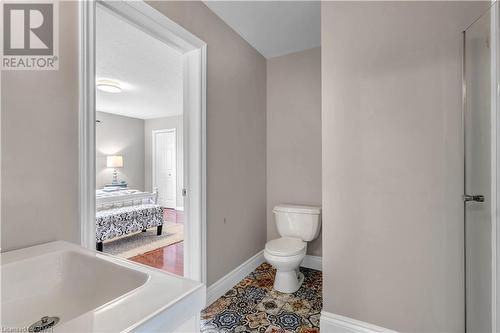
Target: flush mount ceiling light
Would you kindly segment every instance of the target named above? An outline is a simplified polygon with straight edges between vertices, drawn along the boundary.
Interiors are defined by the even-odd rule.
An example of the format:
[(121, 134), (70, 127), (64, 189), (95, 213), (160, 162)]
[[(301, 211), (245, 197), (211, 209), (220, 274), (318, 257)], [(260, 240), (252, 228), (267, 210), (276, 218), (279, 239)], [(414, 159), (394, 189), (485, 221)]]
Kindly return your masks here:
[(100, 90), (105, 92), (114, 93), (121, 93), (122, 89), (119, 83), (115, 81), (109, 80), (98, 80), (96, 83), (96, 88)]

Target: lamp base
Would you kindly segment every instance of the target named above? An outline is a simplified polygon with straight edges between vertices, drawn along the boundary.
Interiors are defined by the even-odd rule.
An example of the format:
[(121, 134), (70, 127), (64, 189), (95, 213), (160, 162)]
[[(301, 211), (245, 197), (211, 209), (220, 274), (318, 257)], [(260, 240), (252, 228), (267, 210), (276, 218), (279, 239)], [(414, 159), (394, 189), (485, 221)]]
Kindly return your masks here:
[(115, 184), (118, 185), (117, 171), (116, 167), (113, 172), (112, 184), (115, 185)]

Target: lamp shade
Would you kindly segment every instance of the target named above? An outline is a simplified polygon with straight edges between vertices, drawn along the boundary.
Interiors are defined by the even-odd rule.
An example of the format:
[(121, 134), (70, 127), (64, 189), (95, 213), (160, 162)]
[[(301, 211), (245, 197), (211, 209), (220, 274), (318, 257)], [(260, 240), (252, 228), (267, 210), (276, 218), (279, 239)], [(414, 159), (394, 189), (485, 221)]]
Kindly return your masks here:
[(119, 168), (123, 167), (123, 156), (117, 155), (110, 155), (112, 156), (107, 156), (106, 163), (107, 167), (110, 168)]

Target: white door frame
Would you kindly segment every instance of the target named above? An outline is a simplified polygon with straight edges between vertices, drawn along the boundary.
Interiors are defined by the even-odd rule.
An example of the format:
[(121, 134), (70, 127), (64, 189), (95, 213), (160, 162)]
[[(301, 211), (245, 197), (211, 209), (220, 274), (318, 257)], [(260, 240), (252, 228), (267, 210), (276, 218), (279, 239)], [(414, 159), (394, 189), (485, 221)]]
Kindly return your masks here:
[(491, 78), (491, 177), (491, 207), (492, 235), (491, 239), (492, 243), (492, 323), (492, 332), (497, 332), (500, 327), (500, 275), (498, 271), (500, 268), (500, 217), (499, 213), (500, 203), (500, 156), (499, 152), (500, 148), (499, 138), (500, 128), (500, 117), (498, 117), (499, 106), (498, 89), (500, 76), (499, 75), (500, 68), (499, 57), (500, 40), (499, 21), (499, 6), (494, 4), (491, 9), (490, 16), (490, 22)]
[[(184, 153), (184, 187), (186, 191), (184, 213), (186, 217), (184, 248), (184, 276), (206, 284), (206, 50), (207, 44), (161, 13), (142, 1), (97, 1), (100, 5), (156, 38), (181, 52), (184, 58), (184, 145), (186, 149)], [(79, 76), (80, 80), (79, 95), (79, 210), (81, 233), (81, 245), (95, 250), (95, 32), (96, 0), (79, 1), (79, 47)]]
[[(175, 161), (174, 166), (175, 172), (174, 183), (175, 203), (173, 208), (176, 209), (178, 205), (177, 198), (177, 137), (175, 128), (170, 128), (172, 129), (152, 130), (151, 143), (152, 141), (152, 153), (151, 155), (152, 159), (151, 163), (152, 167), (152, 180), (151, 184), (153, 189), (157, 188), (156, 181), (156, 167), (155, 163), (156, 159), (156, 134), (165, 133), (174, 133), (174, 159)], [(183, 165), (184, 167), (184, 162)]]

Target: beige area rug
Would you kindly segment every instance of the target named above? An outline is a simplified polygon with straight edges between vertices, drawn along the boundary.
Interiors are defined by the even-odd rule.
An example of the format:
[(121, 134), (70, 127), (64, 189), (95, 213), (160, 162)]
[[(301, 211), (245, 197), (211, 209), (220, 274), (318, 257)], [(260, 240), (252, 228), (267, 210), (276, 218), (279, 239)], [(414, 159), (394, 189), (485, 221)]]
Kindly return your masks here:
[(139, 232), (108, 241), (103, 243), (103, 252), (124, 258), (129, 258), (166, 246), (179, 242), (184, 240), (183, 229), (184, 225), (180, 223), (164, 223), (163, 226), (162, 235), (158, 236), (156, 227), (149, 229), (145, 232)]

